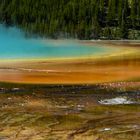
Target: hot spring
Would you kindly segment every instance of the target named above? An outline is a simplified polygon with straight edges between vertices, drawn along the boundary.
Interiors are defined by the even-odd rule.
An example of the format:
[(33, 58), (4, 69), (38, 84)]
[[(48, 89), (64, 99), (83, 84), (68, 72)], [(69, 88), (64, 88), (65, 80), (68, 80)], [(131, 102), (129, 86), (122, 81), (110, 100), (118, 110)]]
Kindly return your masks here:
[(31, 38), (33, 37), (27, 38), (25, 37), (25, 33), (18, 29), (14, 27), (12, 27), (8, 28), (2, 25), (0, 25), (0, 60), (11, 59), (9, 60), (16, 59), (42, 59), (40, 58), (46, 59), (50, 59), (54, 58), (58, 59), (65, 58), (75, 58), (86, 57), (86, 58), (95, 56), (96, 55), (101, 55), (107, 53), (112, 50), (114, 50), (114, 49), (106, 47), (96, 46), (90, 46), (79, 43), (75, 41), (60, 41), (50, 40), (38, 38)]

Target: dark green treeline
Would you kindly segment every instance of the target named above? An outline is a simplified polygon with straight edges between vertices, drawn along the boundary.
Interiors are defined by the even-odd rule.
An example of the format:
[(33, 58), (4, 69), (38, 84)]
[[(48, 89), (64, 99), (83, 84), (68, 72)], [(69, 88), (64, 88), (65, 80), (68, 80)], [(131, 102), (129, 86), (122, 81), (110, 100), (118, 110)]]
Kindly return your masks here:
[(54, 38), (61, 37), (70, 38), (70, 37), (82, 39), (99, 39), (97, 38), (106, 39), (140, 39), (140, 0), (0, 0), (0, 21), (8, 26), (15, 25), (22, 28), (29, 33), (33, 33), (41, 35), (46, 37), (50, 37)]

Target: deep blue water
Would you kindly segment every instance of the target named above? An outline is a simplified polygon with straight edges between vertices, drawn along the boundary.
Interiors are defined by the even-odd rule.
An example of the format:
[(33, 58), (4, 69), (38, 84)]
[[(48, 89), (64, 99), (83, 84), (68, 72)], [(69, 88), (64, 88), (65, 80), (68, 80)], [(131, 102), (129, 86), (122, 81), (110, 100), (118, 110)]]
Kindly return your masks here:
[(6, 26), (0, 25), (0, 59), (23, 59), (27, 58), (28, 59), (33, 58), (31, 59), (44, 58), (62, 58), (85, 57), (90, 57), (96, 54), (99, 54), (104, 52), (109, 51), (109, 50), (103, 47), (97, 47), (85, 46), (82, 44), (77, 43), (74, 41), (57, 41), (53, 40), (51, 41), (43, 39), (37, 38), (26, 38), (24, 32), (23, 32), (18, 29), (13, 27), (9, 28), (4, 27)]

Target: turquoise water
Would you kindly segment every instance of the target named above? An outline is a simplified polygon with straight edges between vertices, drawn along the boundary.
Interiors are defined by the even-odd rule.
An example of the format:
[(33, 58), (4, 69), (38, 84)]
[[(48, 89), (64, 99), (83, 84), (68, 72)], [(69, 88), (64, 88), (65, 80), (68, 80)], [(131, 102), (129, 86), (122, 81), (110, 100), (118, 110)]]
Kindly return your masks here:
[(85, 46), (81, 44), (75, 42), (69, 41), (51, 41), (38, 38), (26, 38), (24, 33), (18, 29), (13, 27), (9, 28), (4, 27), (6, 26), (0, 25), (0, 59), (23, 59), (27, 58), (29, 59), (48, 58), (64, 58), (83, 57), (90, 57), (94, 55), (101, 54), (105, 52), (109, 51), (109, 50), (103, 47), (97, 47)]

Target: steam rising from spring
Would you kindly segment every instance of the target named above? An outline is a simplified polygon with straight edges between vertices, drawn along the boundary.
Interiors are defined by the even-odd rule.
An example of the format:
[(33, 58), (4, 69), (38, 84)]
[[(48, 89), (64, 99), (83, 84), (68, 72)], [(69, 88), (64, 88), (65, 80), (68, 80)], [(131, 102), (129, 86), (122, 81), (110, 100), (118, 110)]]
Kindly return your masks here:
[(96, 54), (102, 53), (106, 51), (107, 50), (103, 47), (95, 47), (97, 46), (92, 47), (90, 46), (86, 46), (75, 41), (49, 40), (42, 38), (36, 38), (32, 37), (28, 38), (26, 37), (24, 32), (19, 29), (15, 27), (8, 27), (8, 28), (3, 25), (0, 25), (0, 59), (35, 59), (46, 58), (44, 59), (53, 58), (65, 58), (84, 57), (90, 57)]

